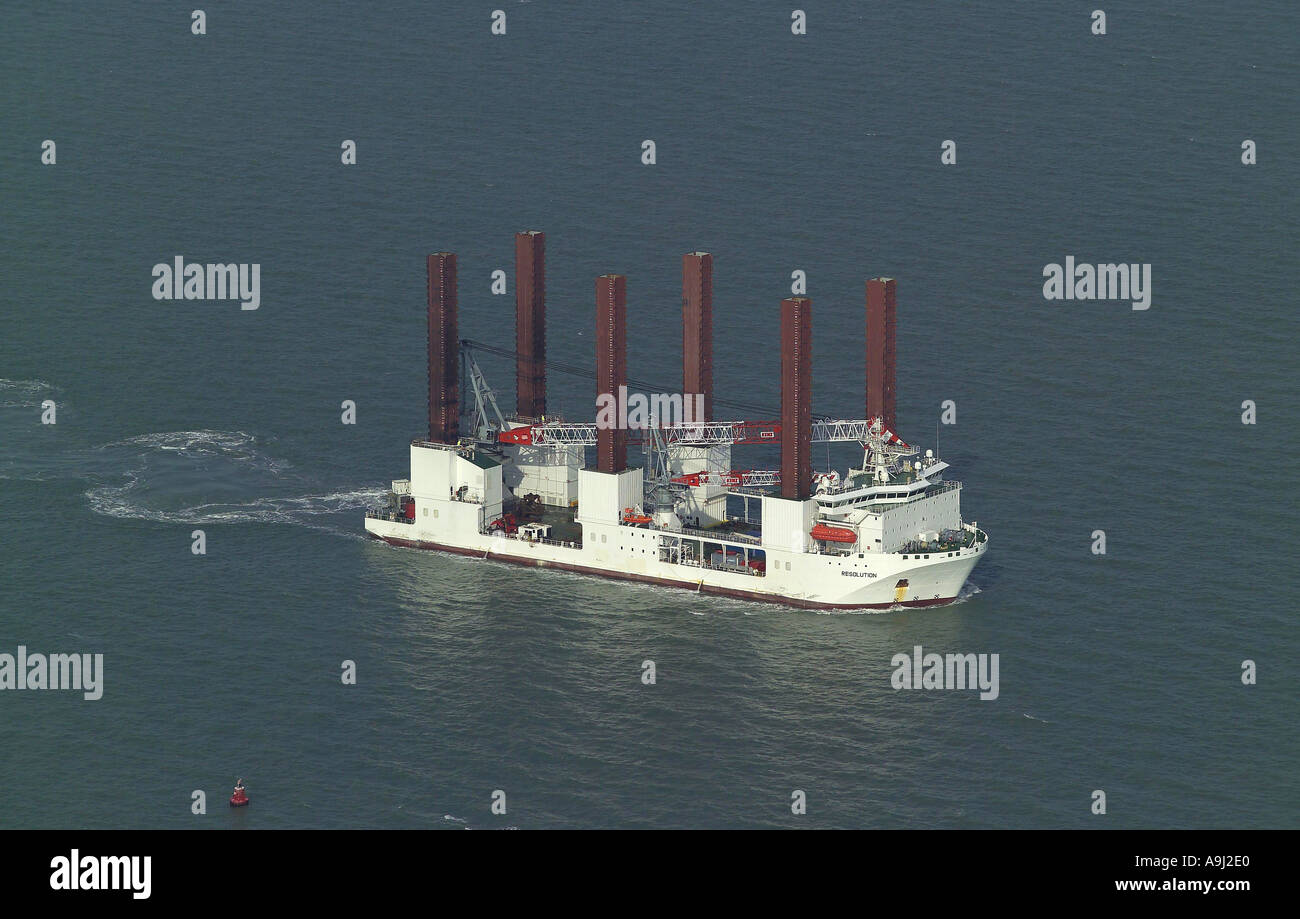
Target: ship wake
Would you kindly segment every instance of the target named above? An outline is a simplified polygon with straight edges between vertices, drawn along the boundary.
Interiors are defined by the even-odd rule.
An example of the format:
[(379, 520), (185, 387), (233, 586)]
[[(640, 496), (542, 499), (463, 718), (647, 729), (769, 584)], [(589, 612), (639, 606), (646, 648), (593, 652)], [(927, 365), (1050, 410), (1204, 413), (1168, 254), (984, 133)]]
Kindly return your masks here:
[(144, 434), (95, 448), (95, 478), (109, 478), (108, 469), (116, 469), (115, 482), (95, 485), (84, 492), (92, 511), (110, 517), (187, 525), (244, 523), (288, 523), (362, 540), (366, 538), (354, 526), (323, 524), (318, 518), (348, 514), (377, 504), (386, 492), (385, 486), (317, 488), (287, 462), (270, 455), (263, 440), (241, 431), (228, 432), (200, 430)]

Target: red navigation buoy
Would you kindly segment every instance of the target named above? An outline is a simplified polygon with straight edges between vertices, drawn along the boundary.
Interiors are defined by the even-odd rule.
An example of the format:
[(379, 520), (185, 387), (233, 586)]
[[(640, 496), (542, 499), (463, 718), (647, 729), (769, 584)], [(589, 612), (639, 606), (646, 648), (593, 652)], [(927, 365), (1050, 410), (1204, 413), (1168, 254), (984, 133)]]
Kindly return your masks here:
[(235, 787), (229, 802), (231, 807), (241, 807), (249, 804), (249, 799), (247, 795), (241, 778)]

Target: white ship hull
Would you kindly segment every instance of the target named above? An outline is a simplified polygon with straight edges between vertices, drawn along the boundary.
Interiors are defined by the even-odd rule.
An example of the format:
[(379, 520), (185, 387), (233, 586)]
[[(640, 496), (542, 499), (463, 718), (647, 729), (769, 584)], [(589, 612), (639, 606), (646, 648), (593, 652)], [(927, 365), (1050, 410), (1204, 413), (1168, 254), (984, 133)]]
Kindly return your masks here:
[[(864, 553), (863, 557), (766, 550), (768, 561), (764, 575), (658, 560), (662, 537), (675, 535), (648, 528), (622, 525), (586, 526), (582, 546), (471, 533), (458, 538), (451, 531), (429, 532), (417, 524), (367, 517), (366, 529), (372, 536), (397, 546), (445, 551), (493, 561), (552, 568), (594, 576), (642, 582), (740, 598), (818, 609), (848, 609), (935, 606), (953, 601), (989, 544), (981, 532), (974, 546), (943, 553)], [(906, 588), (897, 586), (905, 578)]]

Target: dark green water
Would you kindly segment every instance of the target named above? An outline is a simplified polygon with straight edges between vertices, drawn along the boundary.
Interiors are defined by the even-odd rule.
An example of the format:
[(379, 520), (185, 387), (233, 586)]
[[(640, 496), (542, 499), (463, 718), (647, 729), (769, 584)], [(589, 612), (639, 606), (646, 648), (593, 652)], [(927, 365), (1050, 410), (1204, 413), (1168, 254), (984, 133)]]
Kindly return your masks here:
[[(209, 10), (207, 36), (191, 36), (187, 11), (162, 5), (4, 9), (0, 26), (0, 651), (101, 652), (106, 658), (102, 700), (61, 692), (0, 692), (0, 783), (5, 827), (185, 827), (1065, 827), (1298, 826), (1295, 451), (1297, 7), (1272, 3), (1163, 3), (1112, 14), (1101, 38), (1081, 5), (869, 4), (841, 14), (809, 7), (809, 35), (790, 35), (790, 9), (773, 4), (509, 4), (507, 36), (490, 36), (488, 9), (458, 4), (225, 4)], [(943, 399), (959, 409), (940, 446), (992, 546), (961, 603), (938, 610), (828, 616), (390, 548), (362, 539), (362, 513), (407, 466), (406, 445), (424, 420), (423, 255), (446, 248), (460, 254), (462, 336), (484, 340), (513, 335), (512, 298), (489, 295), (491, 271), (511, 268), (514, 231), (546, 230), (551, 356), (589, 365), (595, 274), (628, 274), (630, 375), (677, 385), (681, 252), (714, 252), (718, 395), (778, 403), (778, 303), (802, 268), (814, 303), (815, 410), (846, 418), (862, 414), (862, 279), (899, 277), (899, 429), (929, 447)], [(151, 267), (176, 257), (262, 264), (261, 307), (151, 299)], [(999, 653), (1001, 696), (892, 690), (890, 658), (919, 644), (932, 651)], [(1043, 300), (1042, 266), (1065, 259), (1152, 263), (1153, 305)], [(551, 404), (580, 417), (591, 403), (589, 382), (552, 375)], [(232, 815), (223, 799), (242, 774), (255, 804)], [(510, 402), (510, 365), (483, 364)], [(339, 165), (342, 139), (358, 141), (358, 165)], [(940, 143), (957, 140), (958, 165), (940, 166)], [(210, 814), (190, 814), (192, 790), (207, 790)], [(808, 814), (790, 815), (791, 790), (807, 791)], [(190, 554), (191, 530), (206, 530), (207, 556)], [(340, 684), (342, 660), (357, 661), (359, 684)], [(1240, 164), (1244, 138), (1258, 143), (1258, 166)], [(358, 424), (339, 424), (342, 400), (356, 400)], [(1092, 530), (1107, 531), (1107, 556), (1090, 554)], [(40, 165), (43, 139), (57, 141), (57, 165)], [(1107, 791), (1108, 814), (1090, 814), (1092, 790)], [(1259, 424), (1241, 424), (1242, 400), (1258, 403)], [(508, 815), (489, 813), (493, 790), (507, 792)], [(1259, 685), (1241, 684), (1244, 659), (1258, 663)], [(639, 163), (645, 138), (657, 141), (658, 164)], [(656, 661), (658, 685), (640, 684), (643, 660)], [(57, 402), (57, 425), (39, 423), (44, 399)]]

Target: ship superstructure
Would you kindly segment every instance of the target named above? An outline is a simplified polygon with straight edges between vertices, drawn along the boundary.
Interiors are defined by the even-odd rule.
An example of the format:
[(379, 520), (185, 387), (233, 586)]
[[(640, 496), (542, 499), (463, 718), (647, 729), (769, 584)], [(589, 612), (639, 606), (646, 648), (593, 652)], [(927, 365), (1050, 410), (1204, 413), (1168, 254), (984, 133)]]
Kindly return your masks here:
[[(366, 515), (368, 533), (393, 545), (442, 550), (480, 558), (813, 608), (924, 606), (953, 601), (987, 547), (987, 536), (960, 515), (961, 483), (944, 478), (947, 464), (894, 434), (894, 280), (880, 277), (867, 282), (867, 419), (843, 421), (812, 416), (811, 407), (811, 301), (800, 296), (782, 301), (782, 403), (779, 421), (718, 421), (712, 417), (712, 257), (698, 252), (683, 256), (683, 394), (660, 403), (682, 409), (674, 420), (644, 424), (626, 409), (625, 331), (626, 279), (609, 274), (596, 279), (596, 422), (573, 422), (547, 415), (545, 401), (544, 235), (534, 231), (516, 235), (516, 348), (506, 349), (457, 338), (456, 255), (441, 252), (428, 258), (429, 434), (410, 443), (410, 478), (393, 481), (387, 506)], [(517, 411), (504, 414), (473, 353), (486, 348), (516, 358)], [(812, 468), (812, 443), (856, 443), (862, 450), (861, 466), (840, 472)], [(753, 444), (780, 444), (781, 469), (735, 469), (732, 450)], [(643, 466), (628, 465), (628, 446), (641, 449)]]

